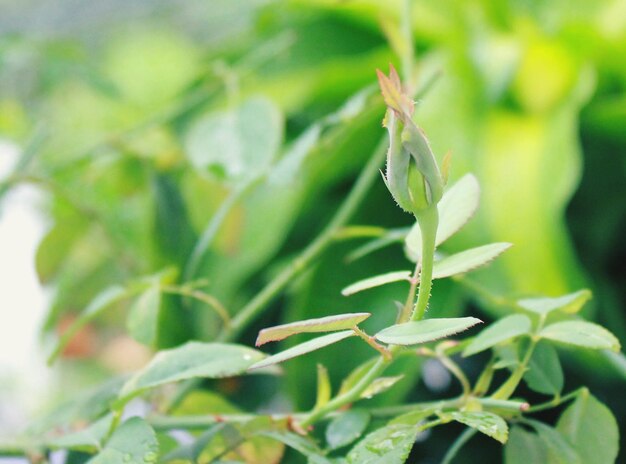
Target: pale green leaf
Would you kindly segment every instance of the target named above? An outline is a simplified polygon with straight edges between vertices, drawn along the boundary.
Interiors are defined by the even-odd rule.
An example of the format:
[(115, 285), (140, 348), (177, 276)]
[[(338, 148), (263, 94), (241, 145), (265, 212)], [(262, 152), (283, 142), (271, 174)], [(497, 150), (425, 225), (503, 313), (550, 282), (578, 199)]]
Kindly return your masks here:
[(88, 464), (110, 464), (131, 463), (152, 464), (158, 462), (159, 444), (155, 432), (147, 423), (144, 419), (137, 417), (133, 417), (126, 421), (117, 428), (108, 441), (104, 449), (97, 455), (88, 461)]
[(573, 444), (583, 463), (606, 464), (615, 463), (619, 449), (619, 431), (617, 422), (610, 410), (587, 391), (583, 390), (572, 404), (564, 411), (559, 420), (556, 427), (559, 432)]
[(380, 377), (376, 379), (361, 393), (360, 397), (365, 399), (369, 399), (376, 395), (384, 392), (388, 390), (400, 380), (405, 376), (401, 375), (397, 375), (399, 376)]
[(343, 447), (353, 442), (362, 435), (370, 421), (370, 414), (364, 410), (354, 409), (342, 413), (333, 419), (329, 424), (325, 432), (326, 442), (331, 450)]
[(508, 438), (508, 427), (504, 419), (494, 413), (483, 411), (456, 411), (449, 413), (440, 413), (439, 416), (445, 420), (451, 419), (473, 428), (487, 435), (504, 444)]
[(235, 344), (213, 343), (203, 343), (193, 341), (172, 349), (160, 351), (147, 366), (130, 378), (121, 390), (120, 397), (121, 402), (146, 389), (173, 382), (194, 378), (220, 378), (243, 374), (254, 363), (264, 358), (265, 354), (250, 348)]
[(153, 284), (145, 291), (140, 295), (131, 308), (126, 321), (128, 330), (131, 336), (136, 340), (148, 346), (154, 346), (157, 339), (158, 322), (161, 304), (161, 293), (159, 284)]
[(553, 298), (530, 298), (518, 300), (518, 305), (527, 310), (544, 315), (549, 313), (555, 310), (559, 310), (563, 312), (573, 314), (578, 312), (583, 307), (585, 303), (591, 299), (592, 295), (591, 291), (584, 289), (573, 293), (559, 297)]
[(600, 325), (580, 320), (573, 320), (554, 323), (544, 328), (539, 335), (543, 338), (563, 343), (591, 349), (606, 349), (618, 352), (620, 349), (620, 342), (612, 333)]
[(544, 444), (547, 451), (549, 464), (586, 464), (586, 462), (581, 461), (580, 457), (570, 442), (558, 431), (554, 428), (536, 420), (527, 419), (525, 422), (533, 427)]
[(344, 296), (348, 296), (364, 290), (400, 281), (408, 281), (412, 272), (408, 271), (395, 271), (364, 279), (352, 284), (345, 288), (341, 292)]
[(290, 336), (302, 333), (311, 333), (326, 332), (350, 329), (369, 317), (371, 313), (348, 313), (294, 322), (264, 329), (260, 331), (256, 341), (256, 347), (269, 342), (282, 340)]
[(75, 335), (88, 323), (111, 305), (128, 296), (128, 290), (118, 285), (107, 288), (98, 294), (89, 304), (86, 308), (63, 334), (48, 359), (48, 363), (52, 363), (60, 354)]
[(531, 327), (531, 321), (527, 316), (515, 314), (516, 315), (510, 315), (490, 325), (478, 334), (463, 352), (463, 356), (470, 356), (488, 349), (496, 345), (513, 339), (519, 336), (530, 333)]
[[(480, 189), (477, 179), (471, 174), (466, 174), (446, 191), (438, 204), (439, 218), (439, 222), (436, 239), (436, 245), (441, 244), (465, 225), (474, 214), (478, 207), (480, 194)], [(407, 236), (405, 242), (407, 254), (412, 261), (416, 262), (421, 255), (421, 231), (417, 222)]]
[(46, 441), (46, 446), (55, 449), (70, 449), (88, 452), (93, 452), (101, 449), (105, 438), (109, 430), (113, 420), (113, 415), (109, 414), (83, 429), (60, 436)]
[(412, 448), (419, 430), (416, 426), (401, 424), (390, 424), (375, 431), (369, 434), (354, 446), (347, 456), (348, 464), (403, 464), (406, 460)]
[(552, 346), (545, 342), (539, 342), (536, 347), (529, 363), (528, 368), (524, 375), (524, 379), (530, 388), (535, 391), (549, 395), (557, 395), (562, 391), (564, 380), (563, 372), (557, 352)]
[(195, 169), (202, 173), (210, 172), (221, 178), (236, 182), (244, 182), (263, 174), (269, 169), (278, 151), (282, 140), (283, 124), (281, 112), (272, 101), (262, 97), (255, 97), (246, 101), (238, 107), (233, 109), (209, 114), (202, 117), (194, 123), (185, 138), (185, 147), (188, 157)]
[(534, 433), (526, 431), (523, 427), (516, 426), (511, 429), (509, 438), (504, 449), (504, 458), (505, 464), (543, 464), (547, 462), (547, 454), (545, 446), (539, 437)]
[(347, 260), (351, 262), (361, 258), (392, 244), (399, 243), (404, 241), (410, 229), (408, 228), (400, 228), (398, 229), (390, 229), (382, 236), (367, 242), (361, 246), (355, 249), (347, 255)]
[(410, 345), (428, 342), (447, 337), (454, 334), (464, 331), (481, 322), (479, 319), (472, 317), (464, 317), (462, 318), (446, 318), (430, 319), (413, 322), (409, 322), (392, 326), (385, 329), (375, 335), (376, 339), (384, 343), (399, 345)]
[(319, 349), (338, 342), (356, 334), (351, 330), (345, 330), (347, 331), (338, 332), (315, 338), (306, 342), (297, 345), (274, 355), (261, 360), (249, 367), (249, 370), (257, 369), (280, 363), (285, 361)]
[(487, 264), (512, 246), (508, 243), (494, 243), (470, 249), (448, 256), (434, 263), (433, 278), (437, 279), (465, 273)]
[(318, 144), (322, 130), (322, 125), (318, 123), (312, 125), (293, 141), (288, 150), (272, 169), (268, 179), (271, 184), (284, 186), (294, 184), (298, 178), (299, 171), (304, 161), (313, 148)]
[(317, 364), (317, 395), (316, 399), (315, 408), (316, 409), (322, 406), (327, 403), (330, 399), (332, 394), (332, 390), (329, 376), (327, 368), (321, 364)]

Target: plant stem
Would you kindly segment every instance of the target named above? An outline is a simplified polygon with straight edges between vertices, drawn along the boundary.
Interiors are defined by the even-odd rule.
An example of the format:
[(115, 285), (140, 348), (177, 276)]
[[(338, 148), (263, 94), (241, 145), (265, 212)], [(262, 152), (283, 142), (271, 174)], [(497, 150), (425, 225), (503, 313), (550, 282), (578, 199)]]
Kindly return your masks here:
[(390, 351), (385, 347), (381, 345), (375, 341), (374, 337), (370, 336), (355, 325), (352, 329), (355, 333), (358, 336), (362, 339), (369, 345), (377, 351), (388, 361), (392, 360), (392, 355)]
[(237, 338), (242, 331), (263, 312), (270, 301), (292, 281), (294, 277), (303, 270), (326, 249), (333, 240), (337, 233), (341, 229), (354, 213), (363, 200), (365, 196), (378, 174), (379, 168), (383, 161), (386, 153), (387, 139), (385, 136), (379, 143), (346, 199), (330, 222), (318, 237), (305, 248), (301, 255), (297, 258), (276, 277), (233, 317), (230, 330), (223, 331), (219, 338), (220, 341), (231, 341)]
[(527, 411), (529, 413), (533, 413), (541, 411), (555, 407), (560, 405), (563, 403), (574, 399), (582, 393), (588, 390), (586, 387), (582, 387), (564, 395), (555, 397), (553, 400), (530, 407)]
[(537, 343), (537, 339), (532, 338), (529, 346), (522, 361), (515, 369), (507, 380), (498, 389), (490, 398), (501, 400), (507, 400), (512, 395), (522, 379), (527, 369), (527, 366), (531, 358)]
[(453, 460), (464, 445), (477, 433), (476, 429), (468, 427), (457, 438), (453, 444), (449, 449), (443, 459), (441, 464), (451, 464)]
[(432, 277), (436, 240), (436, 236), (438, 225), (438, 210), (436, 204), (435, 204), (419, 213), (416, 217), (420, 227), (422, 239), (420, 281), (418, 297), (415, 309), (411, 316), (411, 321), (417, 321), (422, 320), (425, 314), (429, 299), (432, 286)]
[(226, 309), (218, 299), (211, 295), (203, 292), (202, 291), (189, 288), (172, 286), (164, 286), (160, 289), (166, 293), (175, 294), (195, 299), (204, 303), (215, 311), (223, 321), (225, 327), (230, 326), (230, 315)]
[(342, 407), (359, 399), (362, 393), (385, 369), (390, 362), (381, 356), (363, 378), (353, 387), (345, 393), (334, 398), (319, 408), (313, 410), (307, 416), (299, 425), (305, 430), (319, 420), (323, 418), (328, 414)]
[(262, 179), (258, 177), (240, 187), (234, 188), (220, 205), (217, 211), (211, 218), (198, 241), (197, 241), (184, 269), (183, 277), (183, 281), (191, 280), (195, 276), (202, 259), (229, 213), (239, 200)]
[(421, 262), (417, 261), (414, 272), (410, 279), (411, 285), (408, 293), (407, 298), (401, 313), (399, 315), (397, 322), (398, 324), (408, 322), (410, 319), (415, 306), (415, 298), (418, 284), (420, 280)]

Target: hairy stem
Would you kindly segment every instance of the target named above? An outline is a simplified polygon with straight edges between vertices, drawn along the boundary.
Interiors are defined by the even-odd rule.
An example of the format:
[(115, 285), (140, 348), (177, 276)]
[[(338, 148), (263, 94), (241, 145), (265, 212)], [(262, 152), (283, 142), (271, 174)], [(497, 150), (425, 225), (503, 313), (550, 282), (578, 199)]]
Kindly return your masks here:
[(422, 320), (425, 314), (429, 299), (432, 286), (432, 277), (436, 239), (436, 235), (438, 226), (438, 210), (436, 205), (432, 205), (416, 216), (420, 227), (422, 239), (420, 281), (418, 297), (416, 305), (411, 317), (412, 322)]

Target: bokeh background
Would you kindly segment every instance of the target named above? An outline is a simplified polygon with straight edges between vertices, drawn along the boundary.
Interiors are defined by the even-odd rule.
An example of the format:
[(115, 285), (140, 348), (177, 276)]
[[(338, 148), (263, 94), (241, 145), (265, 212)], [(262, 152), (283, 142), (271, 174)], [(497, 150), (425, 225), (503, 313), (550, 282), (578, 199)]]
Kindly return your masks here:
[[(176, 297), (164, 297), (158, 332), (140, 343), (125, 333), (126, 302), (116, 304), (82, 330), (51, 369), (44, 360), (58, 334), (105, 288), (173, 268), (183, 269), (196, 240), (218, 207), (266, 157), (279, 158), (289, 152), (298, 161), (251, 189), (234, 207), (194, 276), (208, 279), (207, 291), (234, 313), (323, 228), (344, 197), (382, 134), (383, 105), (375, 90), (375, 69), (399, 64), (404, 44), (400, 31), (401, 1), (263, 0), (159, 1), (1, 0), (0, 17), (0, 436), (10, 436), (58, 403), (105, 380), (138, 369), (157, 348), (174, 346), (188, 339), (210, 340), (218, 333), (220, 319), (200, 304), (182, 311)], [(505, 311), (486, 300), (475, 288), (508, 298), (543, 294), (553, 296), (588, 287), (595, 297), (584, 313), (626, 341), (626, 1), (621, 0), (415, 1), (412, 13), (417, 74), (428, 90), (417, 105), (417, 116), (439, 157), (452, 151), (452, 179), (472, 171), (482, 183), (482, 206), (476, 218), (446, 248), (447, 252), (490, 241), (510, 241), (516, 245), (501, 260), (473, 276), (474, 287), (437, 282), (431, 307), (442, 315), (477, 314), (489, 320)], [(241, 339), (250, 344), (258, 328), (279, 322), (346, 311), (375, 310), (372, 326), (392, 319), (399, 287), (392, 286), (347, 300), (339, 297), (340, 289), (359, 278), (405, 267), (402, 246), (397, 243), (357, 260), (347, 258), (363, 241), (338, 241)], [(223, 381), (211, 386), (248, 409), (259, 407), (268, 396), (279, 407), (309, 408), (313, 400), (316, 361), (327, 365), (336, 384), (369, 351), (354, 342), (351, 361), (330, 349), (288, 363), (284, 382), (260, 381), (253, 386)], [(626, 362), (623, 357), (563, 351), (568, 390), (584, 382), (613, 410), (624, 431)], [(381, 404), (451, 395), (456, 387), (433, 365), (411, 367), (417, 386), (398, 386), (376, 400)], [(398, 228), (411, 226), (410, 218), (396, 208), (381, 180), (374, 186), (352, 223)], [(219, 139), (229, 150), (214, 164), (204, 158), (215, 142), (211, 129), (231, 116), (242, 120), (241, 140)], [(436, 462), (454, 430), (433, 433), (418, 462)], [(477, 438), (469, 445), (488, 450), (498, 463), (498, 446)], [(247, 159), (240, 153), (257, 150), (258, 158)]]

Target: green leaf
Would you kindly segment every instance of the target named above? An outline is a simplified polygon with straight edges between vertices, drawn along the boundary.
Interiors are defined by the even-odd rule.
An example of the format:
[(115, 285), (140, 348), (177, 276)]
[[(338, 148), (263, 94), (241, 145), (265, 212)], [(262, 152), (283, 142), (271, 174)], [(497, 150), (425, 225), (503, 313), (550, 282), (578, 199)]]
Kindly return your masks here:
[(494, 243), (470, 249), (448, 256), (434, 263), (433, 278), (437, 279), (465, 273), (487, 264), (512, 246), (508, 243)]
[(345, 330), (354, 327), (371, 315), (370, 313), (348, 313), (294, 322), (264, 329), (260, 331), (256, 341), (256, 347), (269, 342), (282, 340), (290, 336), (302, 333), (313, 333)]
[(194, 123), (185, 138), (185, 148), (193, 167), (202, 173), (210, 172), (224, 179), (236, 182), (244, 182), (263, 174), (269, 169), (281, 143), (283, 122), (281, 113), (272, 101), (262, 97), (256, 97), (246, 101), (239, 107), (231, 110), (208, 114)]
[(537, 344), (530, 361), (528, 368), (524, 375), (524, 379), (530, 388), (534, 391), (548, 395), (557, 395), (562, 391), (564, 382), (563, 372), (557, 352), (552, 346), (545, 342), (541, 342)]
[(556, 427), (559, 432), (573, 444), (583, 463), (606, 464), (611, 464), (615, 462), (619, 449), (619, 432), (617, 422), (610, 410), (587, 391), (583, 390), (574, 402), (564, 411), (559, 420)]
[(400, 375), (396, 376), (381, 377), (377, 378), (361, 393), (360, 397), (365, 399), (369, 399), (376, 395), (384, 392), (388, 390), (400, 380), (405, 376)]
[(544, 315), (556, 310), (571, 314), (577, 313), (583, 307), (585, 303), (591, 299), (592, 295), (591, 291), (584, 289), (573, 293), (559, 297), (553, 298), (530, 298), (518, 300), (518, 305), (527, 310)]
[(390, 424), (375, 431), (367, 435), (364, 439), (357, 443), (347, 455), (348, 464), (401, 464), (405, 462), (413, 446), (416, 437), (420, 429), (412, 425), (398, 424)]
[[(439, 217), (439, 222), (436, 239), (436, 245), (439, 245), (461, 229), (469, 220), (474, 214), (478, 207), (480, 194), (480, 187), (474, 175), (470, 174), (466, 174), (445, 192), (441, 200), (438, 205)], [(407, 236), (405, 242), (407, 254), (412, 261), (416, 262), (421, 255), (421, 231), (417, 222)]]
[(120, 394), (120, 403), (124, 401), (146, 389), (153, 388), (160, 385), (192, 378), (221, 378), (243, 374), (250, 366), (264, 357), (263, 353), (241, 345), (217, 343), (202, 343), (193, 341), (172, 349), (159, 351), (149, 364), (127, 381)]
[(116, 285), (107, 288), (98, 294), (90, 303), (87, 307), (66, 331), (65, 331), (48, 359), (49, 364), (53, 362), (60, 354), (75, 335), (89, 322), (110, 306), (122, 299), (128, 296), (128, 291), (123, 287)]
[(159, 314), (161, 303), (161, 291), (158, 283), (150, 286), (145, 292), (140, 295), (131, 308), (127, 318), (127, 328), (131, 336), (136, 340), (148, 346), (155, 346), (157, 339)]
[(223, 423), (219, 423), (210, 427), (204, 432), (196, 437), (194, 441), (176, 448), (162, 457), (161, 461), (166, 463), (171, 461), (182, 460), (188, 460), (194, 462), (198, 461), (198, 458), (207, 445), (226, 427), (233, 427), (229, 424)]
[[(585, 464), (571, 444), (568, 440), (555, 429), (541, 422), (534, 420), (528, 419), (524, 421), (533, 427), (544, 444), (548, 454), (548, 463), (553, 464)], [(591, 462), (596, 462), (592, 460)]]
[(281, 431), (269, 431), (259, 433), (259, 436), (267, 437), (279, 441), (296, 450), (308, 458), (308, 462), (312, 464), (332, 464), (324, 455), (314, 442), (304, 437), (291, 432)]
[(341, 292), (344, 296), (348, 296), (364, 290), (400, 281), (408, 281), (412, 272), (408, 271), (394, 271), (365, 279), (352, 284), (345, 288)]
[(400, 228), (398, 229), (389, 229), (383, 236), (374, 239), (351, 251), (347, 257), (347, 261), (350, 262), (357, 260), (383, 248), (392, 244), (402, 242), (404, 241), (410, 229), (408, 228)]
[(378, 358), (371, 358), (358, 366), (351, 371), (348, 375), (342, 382), (339, 390), (338, 395), (340, 395), (352, 389), (369, 371), (378, 361)]
[(530, 432), (519, 426), (513, 426), (510, 432), (509, 438), (504, 449), (504, 458), (505, 464), (542, 464), (547, 462), (547, 455), (545, 446), (537, 434)]
[(417, 428), (426, 419), (438, 411), (438, 407), (429, 407), (425, 406), (400, 415), (392, 419), (389, 423), (391, 425), (396, 424), (416, 426)]
[(503, 342), (511, 340), (521, 335), (528, 334), (531, 329), (531, 321), (527, 316), (516, 314), (510, 315), (492, 324), (483, 330), (467, 347), (463, 352), (463, 356), (470, 356), (476, 354)]
[(322, 406), (327, 403), (330, 399), (332, 394), (332, 389), (328, 372), (327, 368), (323, 365), (318, 363), (317, 366), (317, 395), (314, 410)]
[(445, 420), (454, 420), (473, 428), (487, 435), (504, 444), (508, 438), (508, 427), (504, 419), (494, 413), (483, 411), (456, 411), (449, 413), (439, 413), (438, 415)]
[(413, 322), (409, 322), (392, 326), (384, 329), (375, 335), (376, 339), (382, 342), (397, 345), (412, 345), (431, 341), (447, 337), (454, 334), (464, 331), (481, 322), (479, 319), (472, 317), (464, 317), (462, 318), (446, 318), (430, 319)]
[(147, 464), (156, 463), (158, 458), (159, 446), (154, 430), (142, 418), (134, 417), (126, 421), (117, 428), (107, 443), (104, 449), (97, 455), (88, 461), (88, 464), (109, 464), (132, 463), (140, 463)]
[(559, 342), (586, 348), (595, 349), (606, 349), (618, 352), (620, 349), (620, 342), (614, 335), (602, 326), (592, 323), (584, 321), (575, 320), (554, 323), (544, 328), (539, 335), (543, 338)]
[(327, 444), (331, 450), (337, 449), (352, 443), (362, 435), (370, 421), (370, 414), (363, 410), (355, 409), (342, 413), (333, 419), (327, 427), (325, 435)]
[(351, 329), (346, 331), (338, 332), (315, 338), (306, 342), (297, 345), (293, 347), (261, 360), (249, 367), (249, 370), (252, 370), (277, 364), (285, 361), (322, 348), (340, 341), (355, 335)]
[(45, 444), (54, 449), (70, 449), (88, 452), (93, 452), (102, 448), (103, 442), (109, 430), (113, 420), (113, 414), (108, 414), (87, 427), (81, 430), (63, 435), (46, 441)]

